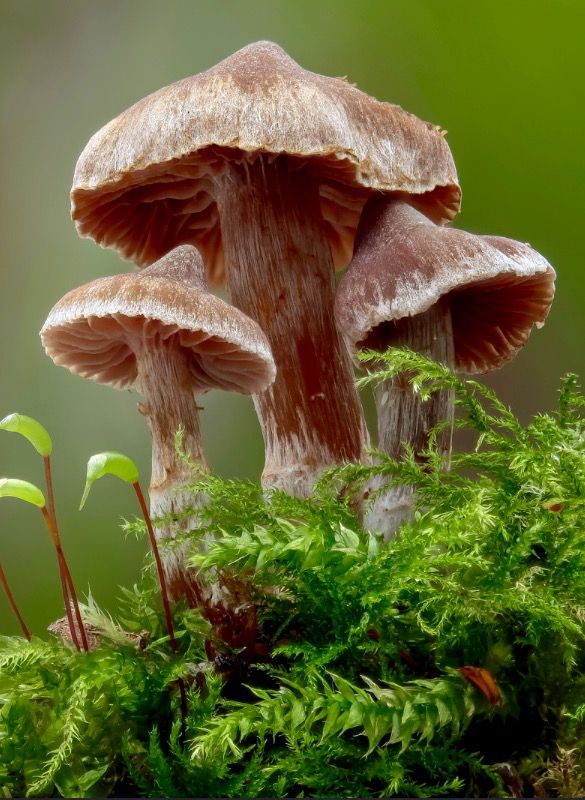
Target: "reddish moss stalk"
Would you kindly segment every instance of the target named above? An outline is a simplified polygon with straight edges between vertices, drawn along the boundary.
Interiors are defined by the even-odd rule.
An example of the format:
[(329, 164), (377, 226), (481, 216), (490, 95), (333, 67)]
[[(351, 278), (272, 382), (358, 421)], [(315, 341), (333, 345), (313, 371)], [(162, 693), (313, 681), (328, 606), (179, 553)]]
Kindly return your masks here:
[[(77, 650), (81, 650), (76, 628), (73, 623), (70, 606), (71, 600), (71, 593), (72, 581), (70, 587), (67, 574), (63, 567), (63, 561), (59, 556), (59, 567), (66, 613), (71, 632), (72, 639), (73, 643)], [(48, 455), (43, 458), (44, 465), (45, 481), (47, 493), (47, 509), (55, 527), (57, 526), (51, 463), (51, 457)]]
[[(176, 655), (179, 650), (175, 634), (169, 599), (169, 594), (162, 562), (156, 538), (148, 508), (139, 482), (134, 482), (133, 486), (147, 527), (148, 534), (157, 570), (161, 592), (167, 630), (172, 650)], [(181, 741), (185, 742), (186, 732), (187, 700), (186, 689), (183, 679), (179, 678), (178, 683), (180, 698), (181, 720)]]
[(31, 641), (31, 635), (29, 630), (25, 623), (17, 605), (14, 597), (9, 585), (4, 571), (1, 564), (0, 566), (0, 582), (3, 586), (12, 609), (19, 622), (24, 635), (28, 641)]
[(83, 619), (81, 615), (77, 598), (72, 578), (62, 547), (59, 533), (56, 521), (50, 514), (47, 507), (42, 507), (41, 512), (50, 534), (56, 549), (59, 564), (65, 608), (71, 632), (72, 640), (79, 650), (79, 642), (76, 632), (76, 627), (71, 614), (71, 602), (73, 605), (77, 623), (77, 629), (80, 635), (83, 648), (86, 652), (89, 651), (89, 647)]
[(178, 646), (175, 635), (169, 599), (169, 594), (166, 581), (165, 574), (151, 519), (140, 484), (137, 482), (132, 484), (136, 494), (146, 524), (150, 542), (157, 569), (166, 623), (167, 631), (173, 652), (178, 653)]
[(45, 478), (45, 482), (47, 491), (47, 505), (48, 511), (56, 526), (56, 518), (54, 494), (52, 475), (51, 460), (50, 454), (43, 457)]

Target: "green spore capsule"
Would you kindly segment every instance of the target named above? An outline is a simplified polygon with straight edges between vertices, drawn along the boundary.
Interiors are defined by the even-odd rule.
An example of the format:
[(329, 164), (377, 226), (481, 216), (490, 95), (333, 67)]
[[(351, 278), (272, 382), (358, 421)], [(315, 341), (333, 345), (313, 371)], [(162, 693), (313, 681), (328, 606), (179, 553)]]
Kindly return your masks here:
[(16, 413), (5, 416), (0, 422), (0, 430), (4, 430), (17, 433), (26, 438), (30, 442), (40, 455), (46, 458), (51, 455), (53, 445), (52, 440), (47, 430), (36, 420), (28, 416)]
[(128, 457), (121, 453), (109, 451), (93, 455), (88, 461), (86, 482), (80, 505), (80, 511), (84, 506), (92, 486), (95, 481), (107, 475), (112, 475), (130, 484), (134, 484), (138, 482), (139, 478), (139, 473), (136, 464)]
[(5, 478), (0, 478), (0, 497), (13, 497), (27, 502), (40, 508), (44, 508), (46, 504), (44, 495), (38, 487), (31, 483), (19, 479)]

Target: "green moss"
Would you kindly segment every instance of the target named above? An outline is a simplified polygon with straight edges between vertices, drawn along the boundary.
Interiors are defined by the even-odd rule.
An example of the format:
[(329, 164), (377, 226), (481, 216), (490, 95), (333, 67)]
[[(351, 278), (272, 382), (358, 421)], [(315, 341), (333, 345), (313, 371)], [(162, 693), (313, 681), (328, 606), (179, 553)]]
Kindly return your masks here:
[[(0, 784), (5, 795), (284, 796), (463, 796), (510, 792), (510, 777), (494, 764), (508, 763), (521, 783), (540, 784), (557, 793), (580, 786), (579, 765), (585, 750), (585, 404), (573, 375), (563, 380), (558, 413), (539, 415), (525, 428), (487, 389), (473, 381), (461, 381), (441, 367), (406, 351), (392, 351), (386, 356), (387, 376), (406, 371), (423, 396), (445, 385), (454, 388), (460, 413), (457, 424), (476, 431), (476, 449), (453, 456), (451, 472), (445, 473), (431, 444), (423, 467), (408, 451), (400, 464), (381, 455), (375, 467), (347, 466), (324, 477), (310, 501), (297, 501), (277, 492), (265, 499), (257, 486), (208, 478), (196, 486), (210, 497), (201, 525), (214, 539), (204, 554), (193, 547), (193, 568), (236, 573), (248, 582), (260, 621), (256, 663), (249, 664), (223, 644), (210, 664), (205, 650), (210, 630), (195, 611), (179, 607), (174, 611), (181, 656), (174, 659), (163, 634), (162, 617), (150, 563), (140, 586), (124, 593), (119, 625), (92, 608), (89, 613), (102, 642), (100, 648), (84, 656), (57, 641), (0, 639)], [(365, 481), (378, 474), (417, 486), (417, 518), (389, 545), (361, 528), (352, 510)], [(177, 679), (188, 685), (188, 713), (182, 722)], [(122, 631), (149, 631), (139, 646)], [(127, 525), (140, 532), (140, 522)]]

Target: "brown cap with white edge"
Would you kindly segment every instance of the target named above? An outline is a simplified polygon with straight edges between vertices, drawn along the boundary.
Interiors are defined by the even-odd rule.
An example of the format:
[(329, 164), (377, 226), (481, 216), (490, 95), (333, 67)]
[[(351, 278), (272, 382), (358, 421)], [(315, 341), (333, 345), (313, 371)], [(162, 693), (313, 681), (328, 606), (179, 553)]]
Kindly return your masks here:
[(47, 353), (56, 363), (83, 377), (121, 389), (133, 388), (138, 376), (137, 361), (150, 345), (184, 351), (191, 388), (196, 395), (213, 388), (248, 394), (262, 390), (274, 380), (275, 370), (268, 343), (260, 328), (247, 316), (206, 289), (201, 259), (195, 248), (182, 245), (142, 272), (101, 278), (71, 291), (55, 304), (41, 330), (41, 339)]
[(502, 237), (475, 235), (459, 230), (437, 226), (408, 203), (381, 198), (369, 200), (358, 232), (354, 258), (339, 286), (336, 297), (336, 319), (351, 352), (361, 348), (385, 349), (393, 344), (393, 328), (398, 321), (424, 313), (441, 298), (448, 295), (452, 321), (455, 370), (472, 374), (491, 371), (509, 361), (526, 342), (533, 326), (543, 325), (553, 299), (555, 272), (545, 258), (528, 245)]
[(364, 198), (373, 191), (415, 194), (428, 215), (438, 221), (451, 220), (459, 210), (460, 192), (452, 156), (440, 127), (424, 122), (397, 106), (375, 100), (342, 79), (321, 76), (302, 68), (275, 43), (259, 42), (247, 46), (203, 73), (178, 81), (142, 99), (99, 130), (88, 143), (77, 163), (72, 190), (72, 215), (80, 234), (91, 237), (144, 267), (180, 243), (194, 243), (203, 254), (211, 281), (223, 280), (222, 232), (216, 203), (214, 181), (225, 160), (243, 161), (259, 153), (296, 158), (296, 168), (309, 168), (320, 183), (321, 209), (336, 264), (348, 263)]

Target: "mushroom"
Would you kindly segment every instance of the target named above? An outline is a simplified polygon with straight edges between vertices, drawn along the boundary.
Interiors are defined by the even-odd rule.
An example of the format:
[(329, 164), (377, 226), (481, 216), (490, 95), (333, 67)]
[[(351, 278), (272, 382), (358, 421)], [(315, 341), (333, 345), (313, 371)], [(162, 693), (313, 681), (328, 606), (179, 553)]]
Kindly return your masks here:
[[(66, 294), (51, 310), (40, 334), (45, 350), (55, 363), (83, 377), (121, 389), (136, 387), (144, 399), (138, 410), (147, 417), (152, 437), (152, 472), (150, 490), (151, 515), (155, 518), (167, 518), (201, 501), (179, 488), (194, 479), (190, 469), (175, 451), (175, 434), (180, 428), (183, 432), (183, 447), (202, 474), (208, 470), (201, 442), (196, 396), (210, 389), (217, 388), (249, 394), (264, 388), (274, 379), (275, 369), (267, 340), (256, 324), (241, 312), (207, 291), (201, 257), (192, 246), (180, 246), (140, 273), (131, 273), (98, 279)], [(188, 589), (180, 551), (166, 554), (165, 568), (173, 596), (182, 596)], [(174, 531), (171, 524), (163, 522), (157, 528), (157, 538), (171, 537)]]
[[(354, 257), (338, 288), (335, 304), (336, 320), (351, 353), (365, 347), (381, 352), (392, 346), (407, 346), (462, 373), (475, 374), (495, 370), (514, 357), (527, 340), (533, 326), (542, 327), (553, 300), (555, 272), (542, 255), (528, 245), (502, 237), (474, 235), (460, 230), (438, 226), (407, 202), (382, 196), (369, 200), (363, 212), (356, 239)], [(416, 453), (426, 449), (429, 430), (442, 420), (453, 420), (453, 397), (449, 389), (436, 392), (426, 404), (414, 395), (404, 375), (380, 384), (376, 393), (379, 448), (398, 460), (408, 442)], [(391, 535), (412, 512), (412, 489), (398, 486), (375, 500), (367, 525)], [(451, 446), (451, 430), (447, 428), (436, 439), (447, 461)]]
[(381, 191), (407, 194), (435, 220), (444, 222), (457, 214), (460, 194), (454, 164), (442, 131), (395, 106), (372, 99), (342, 79), (324, 77), (303, 69), (275, 44), (263, 42), (249, 45), (207, 71), (164, 88), (135, 104), (94, 135), (78, 160), (72, 190), (72, 214), (79, 232), (145, 266), (179, 243), (192, 243), (202, 252), (211, 281), (221, 283), (226, 278), (232, 302), (262, 326), (270, 343), (277, 369), (275, 384), (254, 399), (265, 441), (266, 455), (263, 484), (305, 497), (323, 468), (363, 457), (368, 437), (349, 358), (333, 321), (335, 268), (348, 264), (361, 209), (369, 193)]

